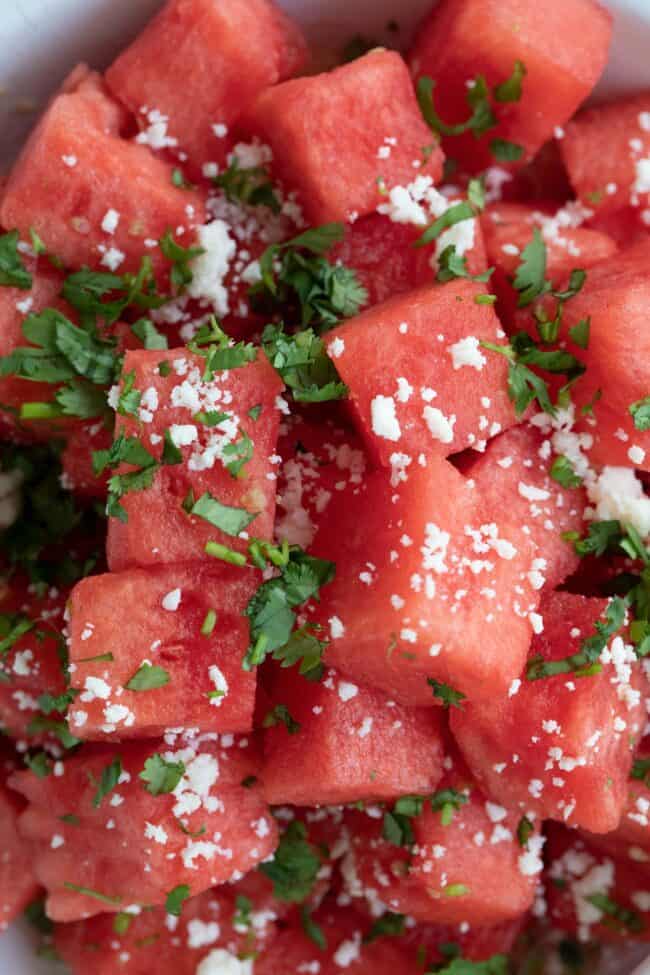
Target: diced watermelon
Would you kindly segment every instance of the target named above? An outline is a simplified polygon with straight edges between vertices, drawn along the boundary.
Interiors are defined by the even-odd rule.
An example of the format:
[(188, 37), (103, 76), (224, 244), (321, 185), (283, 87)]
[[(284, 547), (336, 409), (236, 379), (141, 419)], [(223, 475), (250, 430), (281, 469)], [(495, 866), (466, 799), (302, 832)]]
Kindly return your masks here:
[(59, 955), (75, 975), (86, 975), (90, 958), (94, 975), (113, 975), (117, 969), (125, 975), (150, 975), (154, 971), (159, 975), (195, 975), (199, 963), (212, 952), (220, 950), (236, 957), (263, 950), (275, 933), (274, 913), (249, 897), (251, 915), (237, 909), (238, 886), (222, 886), (184, 902), (178, 920), (161, 908), (117, 915), (103, 914), (85, 921), (55, 926), (55, 944)]
[(503, 356), (485, 353), (480, 346), (481, 341), (494, 342), (504, 335), (492, 306), (475, 302), (476, 297), (485, 292), (485, 287), (459, 278), (444, 285), (430, 285), (391, 299), (359, 315), (328, 333), (327, 350), (344, 382), (349, 386), (352, 412), (372, 454), (385, 466), (391, 466), (393, 455), (408, 456), (415, 464), (418, 453), (446, 456), (470, 446), (478, 447), (503, 429), (515, 423), (515, 413), (507, 391), (507, 362)]
[(554, 825), (548, 829), (546, 885), (548, 916), (553, 924), (584, 942), (591, 941), (617, 942), (650, 940), (650, 903), (646, 879), (632, 866), (609, 857), (592, 846), (575, 832)]
[(72, 269), (87, 265), (123, 272), (138, 270), (143, 254), (148, 253), (158, 271), (168, 266), (158, 247), (145, 242), (159, 240), (169, 229), (177, 234), (179, 226), (189, 229), (205, 222), (205, 211), (200, 194), (175, 187), (172, 182), (172, 168), (152, 155), (147, 148), (121, 138), (123, 111), (108, 97), (96, 76), (80, 80), (77, 72), (72, 81), (56, 96), (30, 137), (12, 171), (0, 204), (0, 221), (4, 227), (17, 228), (26, 240), (34, 228), (49, 250)]
[(589, 834), (589, 843), (603, 850), (615, 858), (633, 864), (636, 870), (650, 878), (650, 798), (650, 777), (648, 772), (650, 755), (650, 743), (646, 737), (635, 755), (632, 774), (627, 783), (627, 793), (624, 809), (618, 826), (610, 833), (597, 835)]
[[(231, 735), (198, 737), (167, 732), (164, 744), (136, 743), (113, 748), (85, 746), (64, 765), (63, 774), (40, 778), (30, 771), (13, 774), (9, 784), (29, 800), (18, 826), (24, 840), (34, 844), (36, 871), (40, 884), (47, 889), (47, 914), (55, 921), (79, 920), (103, 912), (116, 913), (135, 903), (154, 906), (164, 904), (168, 893), (181, 885), (187, 885), (191, 896), (230, 879), (236, 872), (246, 872), (271, 854), (276, 844), (276, 826), (251, 777), (259, 774), (258, 758), (246, 739), (236, 739)], [(182, 763), (186, 772), (172, 793), (151, 794), (140, 777), (148, 760), (157, 762), (156, 755), (175, 765)], [(100, 802), (102, 778), (110, 767), (121, 772), (117, 783)], [(151, 773), (156, 770), (146, 766), (151, 789), (168, 787)]]
[(371, 926), (364, 918), (348, 908), (335, 906), (328, 901), (313, 916), (314, 923), (318, 925), (326, 941), (326, 948), (321, 948), (306, 933), (298, 917), (278, 936), (269, 949), (255, 961), (255, 975), (299, 975), (306, 972), (316, 972), (320, 975), (340, 975), (342, 970), (351, 975), (393, 975), (398, 972), (402, 975), (417, 975), (421, 970), (393, 938), (383, 938), (364, 943), (364, 935), (368, 934)]
[(521, 97), (513, 101), (492, 100), (498, 123), (478, 140), (472, 132), (443, 139), (444, 150), (468, 171), (477, 172), (495, 163), (489, 146), (494, 138), (516, 143), (524, 149), (523, 159), (529, 159), (552, 136), (556, 127), (564, 125), (593, 88), (606, 63), (611, 30), (611, 16), (594, 0), (567, 0), (536, 5), (524, 0), (445, 0), (436, 6), (420, 28), (408, 58), (414, 77), (430, 76), (435, 83), (434, 95), (437, 111), (447, 124), (465, 122), (473, 112), (467, 102), (467, 83), (481, 74), (491, 89), (510, 78), (517, 60), (525, 66)]
[(272, 171), (288, 188), (296, 190), (305, 214), (313, 224), (348, 220), (371, 213), (382, 200), (381, 189), (409, 183), (416, 174), (430, 175), (436, 183), (441, 177), (443, 155), (437, 145), (429, 152), (433, 139), (420, 114), (406, 66), (398, 53), (378, 49), (327, 74), (293, 80), (266, 90), (254, 102), (244, 121), (246, 128), (270, 145), (273, 151)]
[[(243, 732), (252, 729), (256, 676), (241, 667), (249, 641), (248, 624), (243, 612), (259, 583), (256, 572), (226, 565), (185, 564), (158, 566), (93, 576), (78, 583), (72, 593), (69, 650), (73, 668), (72, 681), (79, 693), (70, 713), (70, 727), (82, 739), (157, 737), (170, 727), (191, 727), (206, 731)], [(149, 665), (157, 668), (161, 683), (150, 689), (128, 689), (133, 678)]]
[(491, 286), (499, 294), (501, 318), (508, 324), (512, 319), (518, 298), (511, 283), (522, 260), (522, 251), (532, 240), (535, 226), (540, 229), (546, 248), (546, 276), (556, 287), (575, 268), (586, 269), (611, 257), (618, 249), (616, 243), (604, 233), (584, 227), (585, 213), (590, 213), (570, 202), (559, 210), (542, 203), (535, 207), (529, 205), (512, 203), (499, 203), (487, 209), (481, 220), (489, 264), (497, 268)]
[(552, 139), (545, 143), (530, 162), (513, 173), (506, 170), (496, 170), (501, 173), (506, 173), (512, 177), (503, 186), (503, 199), (528, 203), (532, 201), (555, 201), (559, 206), (572, 198), (573, 192), (560, 151), (558, 139)]
[(243, 111), (259, 92), (298, 71), (307, 60), (306, 44), (299, 28), (274, 3), (267, 0), (170, 0), (132, 44), (122, 52), (106, 73), (106, 80), (112, 91), (135, 115), (144, 131), (138, 139), (154, 149), (168, 148), (186, 156), (189, 170), (196, 176), (201, 175), (203, 165), (208, 162), (222, 163), (236, 140), (232, 128)]
[(2, 639), (8, 638), (15, 626), (26, 625), (24, 634), (10, 640), (8, 649), (3, 653), (0, 668), (0, 725), (5, 733), (14, 738), (40, 742), (49, 731), (66, 730), (63, 715), (59, 713), (42, 714), (38, 700), (44, 693), (57, 697), (67, 689), (62, 663), (64, 616), (67, 593), (53, 588), (41, 595), (15, 576), (9, 583), (3, 580), (0, 597), (0, 621), (2, 625)]
[(630, 206), (638, 210), (647, 209), (650, 203), (650, 95), (646, 93), (586, 109), (567, 125), (565, 137), (560, 142), (561, 151), (576, 195), (588, 207), (600, 214), (615, 212)]
[(477, 457), (463, 472), (474, 481), (477, 493), (497, 510), (504, 497), (508, 498), (510, 516), (516, 519), (536, 546), (537, 563), (536, 574), (530, 581), (537, 588), (554, 589), (576, 570), (580, 561), (572, 545), (561, 538), (564, 532), (582, 532), (586, 496), (583, 488), (566, 488), (551, 477), (552, 455), (550, 443), (532, 425), (522, 424), (493, 439), (484, 454)]
[(106, 473), (96, 475), (93, 469), (92, 458), (93, 452), (108, 449), (112, 441), (112, 433), (102, 421), (96, 421), (91, 423), (87, 423), (76, 429), (73, 436), (69, 437), (61, 454), (61, 463), (66, 486), (78, 497), (90, 499), (106, 499), (108, 478)]
[[(298, 723), (299, 729), (278, 720), (264, 732), (264, 759), (262, 775), (265, 795), (270, 804), (290, 803), (300, 805), (343, 804), (361, 800), (379, 800), (410, 793), (432, 792), (441, 777), (443, 751), (440, 716), (432, 709), (409, 709), (399, 705), (380, 692), (351, 683), (331, 669), (322, 683), (306, 681), (294, 668), (275, 675), (271, 685), (271, 703), (274, 708), (283, 705), (288, 709), (291, 720)], [(272, 709), (267, 717), (274, 721)]]
[[(169, 352), (141, 351), (126, 353), (123, 376), (134, 374), (134, 388), (142, 393), (142, 404), (136, 415), (117, 416), (116, 435), (142, 437), (142, 443), (157, 460), (163, 457), (166, 435), (176, 440), (182, 455), (182, 463), (163, 465), (156, 472), (151, 487), (125, 495), (122, 502), (128, 521), (110, 518), (107, 556), (112, 572), (131, 567), (206, 559), (205, 546), (210, 539), (244, 551), (248, 544), (246, 537), (232, 537), (198, 516), (189, 516), (182, 505), (191, 490), (196, 502), (208, 492), (222, 504), (256, 514), (250, 526), (250, 536), (270, 539), (273, 529), (275, 490), (272, 456), (276, 445), (279, 413), (275, 403), (283, 383), (263, 355), (241, 367), (215, 373), (212, 380), (203, 382), (206, 359), (181, 349)], [(227, 414), (210, 427), (196, 419), (198, 413), (221, 414)], [(168, 363), (162, 370), (167, 375), (161, 375), (160, 362)], [(241, 463), (249, 453), (251, 460)]]
[[(28, 344), (22, 330), (22, 324), (29, 313), (42, 311), (46, 307), (55, 307), (70, 317), (70, 307), (59, 298), (63, 277), (45, 261), (21, 255), (25, 267), (32, 277), (32, 287), (27, 290), (3, 286), (0, 290), (0, 357), (8, 356), (18, 347)], [(2, 375), (0, 379), (0, 436), (20, 440), (41, 439), (48, 440), (58, 431), (65, 432), (71, 421), (32, 421), (19, 419), (20, 409), (24, 403), (48, 401), (52, 400), (52, 385)]]
[(589, 221), (589, 226), (611, 237), (623, 249), (643, 240), (647, 240), (650, 233), (650, 227), (643, 223), (642, 216), (638, 209), (630, 207), (611, 212), (607, 211), (598, 211)]
[(353, 487), (335, 497), (325, 511), (314, 544), (314, 551), (337, 562), (336, 579), (323, 590), (316, 618), (324, 624), (332, 638), (326, 653), (328, 663), (355, 679), (378, 687), (402, 702), (414, 705), (440, 704), (426, 678), (449, 684), (472, 700), (504, 693), (523, 666), (532, 632), (528, 614), (536, 608), (538, 597), (527, 578), (533, 557), (529, 540), (506, 515), (505, 497), (497, 510), (485, 504), (450, 464), (431, 456), (424, 466), (414, 463), (391, 476), (384, 470), (368, 475), (359, 488)]
[(21, 799), (0, 783), (0, 932), (4, 931), (13, 920), (20, 915), (30, 902), (34, 900), (38, 892), (38, 882), (35, 875), (31, 849), (19, 837), (17, 829), (17, 821), (24, 804)]
[[(635, 664), (635, 652), (616, 636), (599, 673), (582, 677), (567, 673), (530, 681), (525, 679), (511, 687), (508, 696), (482, 701), (464, 713), (452, 715), (452, 729), (468, 764), (489, 795), (498, 796), (511, 807), (580, 826), (601, 834), (616, 828), (626, 800), (628, 774), (632, 763), (632, 745), (643, 727), (645, 681)], [(596, 634), (595, 624), (605, 612), (608, 601), (557, 592), (542, 600), (539, 610), (544, 630), (533, 638), (529, 659), (558, 660), (579, 652), (582, 641)]]
[(416, 843), (412, 853), (382, 838), (382, 821), (356, 813), (348, 815), (353, 866), (347, 872), (354, 880), (350, 893), (381, 900), (390, 910), (411, 915), (420, 921), (447, 924), (495, 925), (520, 916), (531, 907), (537, 877), (543, 868), (540, 854), (543, 841), (536, 830), (528, 838), (527, 848), (523, 849), (517, 838), (518, 815), (485, 798), (461, 763), (457, 762), (457, 767), (440, 781), (439, 790), (453, 790), (458, 796), (450, 822), (439, 809), (434, 812), (425, 797), (422, 812), (411, 821)]
[(528, 918), (524, 913), (518, 918), (507, 921), (499, 925), (483, 927), (464, 923), (452, 926), (427, 923), (420, 923), (406, 929), (404, 934), (400, 939), (400, 945), (411, 947), (415, 952), (417, 958), (421, 959), (426, 950), (427, 967), (442, 963), (449, 964), (449, 944), (458, 945), (461, 958), (471, 961), (486, 961), (497, 955), (509, 955)]

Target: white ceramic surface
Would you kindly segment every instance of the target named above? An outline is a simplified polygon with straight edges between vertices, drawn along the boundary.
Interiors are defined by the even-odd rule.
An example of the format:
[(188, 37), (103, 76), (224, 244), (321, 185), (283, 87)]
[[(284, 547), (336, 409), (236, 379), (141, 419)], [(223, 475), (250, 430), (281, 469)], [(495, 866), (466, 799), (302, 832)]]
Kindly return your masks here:
[[(115, 53), (130, 40), (162, 0), (0, 0), (0, 172), (12, 160), (33, 123), (35, 115), (72, 66), (82, 60), (99, 69), (109, 64)], [(281, 5), (301, 21), (311, 43), (321, 49), (338, 49), (357, 32), (377, 40), (388, 38), (395, 44), (395, 35), (386, 33), (386, 24), (392, 17), (400, 24), (399, 39), (405, 44), (419, 18), (431, 7), (433, 0), (280, 0)], [(608, 68), (596, 94), (607, 95), (650, 87), (650, 0), (604, 0), (615, 15), (615, 31)], [(53, 975), (61, 972), (61, 967), (35, 959), (28, 931), (18, 926), (0, 938), (0, 975)], [(650, 975), (650, 960), (643, 963), (632, 975)], [(627, 975), (628, 967), (615, 963), (610, 975)]]

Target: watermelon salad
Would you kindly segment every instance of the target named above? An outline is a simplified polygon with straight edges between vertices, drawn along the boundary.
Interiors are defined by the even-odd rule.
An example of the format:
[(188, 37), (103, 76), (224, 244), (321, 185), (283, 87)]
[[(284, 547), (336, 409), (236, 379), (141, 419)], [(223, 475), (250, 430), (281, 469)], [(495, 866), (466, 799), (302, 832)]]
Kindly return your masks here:
[(393, 50), (358, 36), (319, 74), (300, 30), (272, 0), (170, 0), (103, 75), (78, 65), (46, 107), (1, 190), (0, 227), (0, 927), (25, 914), (39, 931), (39, 951), (79, 975), (516, 975), (594, 975), (601, 952), (650, 941), (650, 287), (650, 92), (584, 108), (609, 56), (610, 15), (596, 0), (440, 0), (406, 46), (395, 11)]

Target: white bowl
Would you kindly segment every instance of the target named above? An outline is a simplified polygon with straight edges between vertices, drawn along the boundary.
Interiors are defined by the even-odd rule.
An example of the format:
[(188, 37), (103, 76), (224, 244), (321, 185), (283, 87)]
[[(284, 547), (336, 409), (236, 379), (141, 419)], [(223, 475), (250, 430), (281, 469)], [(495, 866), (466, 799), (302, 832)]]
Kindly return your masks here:
[[(104, 68), (161, 4), (163, 0), (12, 0), (0, 0), (3, 8), (0, 23), (0, 172), (12, 161), (33, 124), (37, 112), (72, 67), (79, 61), (87, 61), (92, 67)], [(378, 41), (390, 39), (394, 44), (396, 35), (385, 32), (389, 19), (396, 18), (400, 26), (399, 37), (406, 45), (419, 18), (430, 9), (434, 0), (278, 0), (302, 24), (313, 47), (322, 50), (338, 50), (357, 32)], [(650, 0), (605, 0), (605, 4), (615, 15), (615, 31), (608, 68), (596, 91), (599, 97), (650, 87)], [(16, 925), (0, 939), (0, 975), (52, 975), (62, 969), (35, 958), (30, 934), (23, 925)], [(610, 975), (627, 975), (630, 966), (616, 960)], [(629, 975), (650, 975), (649, 959)]]

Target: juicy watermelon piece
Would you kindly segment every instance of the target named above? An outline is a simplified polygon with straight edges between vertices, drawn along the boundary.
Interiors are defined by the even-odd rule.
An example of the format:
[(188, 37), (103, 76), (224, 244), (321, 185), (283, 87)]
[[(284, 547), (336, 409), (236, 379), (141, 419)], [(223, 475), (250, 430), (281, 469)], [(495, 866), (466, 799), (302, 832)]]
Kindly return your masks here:
[(170, 229), (186, 228), (186, 232), (205, 221), (205, 211), (200, 194), (175, 187), (172, 182), (172, 168), (143, 147), (120, 137), (124, 122), (123, 110), (108, 97), (96, 75), (83, 79), (77, 71), (55, 98), (31, 135), (11, 173), (0, 206), (1, 225), (18, 229), (25, 240), (34, 228), (49, 250), (72, 269), (87, 265), (105, 270), (138, 271), (143, 254), (148, 253), (157, 271), (166, 269), (167, 263), (158, 247), (145, 243), (158, 240)]
[(505, 170), (511, 178), (504, 184), (503, 199), (527, 203), (534, 201), (555, 201), (558, 206), (571, 199), (574, 195), (562, 157), (557, 139), (552, 139), (545, 143), (530, 162), (513, 173)]
[(254, 921), (241, 924), (242, 912), (238, 914), (237, 901), (239, 886), (215, 888), (184, 902), (178, 920), (159, 907), (134, 914), (103, 914), (84, 921), (56, 926), (54, 938), (57, 951), (74, 975), (85, 975), (91, 958), (94, 975), (114, 975), (116, 969), (125, 975), (150, 975), (154, 970), (161, 975), (194, 975), (200, 962), (213, 951), (220, 950), (236, 957), (252, 952), (261, 952), (275, 934), (274, 912), (248, 897)]
[(347, 874), (354, 879), (347, 893), (366, 896), (371, 902), (377, 898), (392, 911), (409, 914), (419, 921), (453, 925), (466, 922), (472, 925), (491, 926), (519, 917), (531, 907), (537, 876), (543, 870), (540, 855), (543, 841), (536, 830), (529, 836), (527, 849), (522, 849), (516, 837), (519, 816), (486, 798), (459, 761), (457, 767), (440, 781), (439, 790), (454, 790), (460, 797), (449, 822), (438, 809), (434, 812), (425, 797), (422, 812), (411, 820), (416, 845), (411, 853), (382, 838), (382, 821), (359, 814), (348, 814), (352, 862)]
[(427, 968), (443, 963), (449, 964), (449, 953), (444, 951), (452, 943), (458, 946), (461, 958), (471, 961), (486, 961), (497, 955), (509, 955), (513, 949), (517, 938), (528, 919), (525, 913), (518, 918), (493, 926), (469, 926), (465, 923), (451, 926), (428, 923), (420, 923), (406, 929), (405, 933), (400, 939), (400, 944), (413, 949), (417, 958), (421, 958), (424, 950), (426, 954)]
[(584, 942), (591, 941), (613, 942), (650, 940), (650, 912), (646, 879), (636, 869), (599, 851), (572, 831), (554, 825), (549, 828), (547, 848), (546, 897), (548, 905), (548, 917), (554, 925)]
[(323, 682), (309, 682), (293, 669), (275, 675), (271, 685), (271, 706), (284, 705), (300, 728), (288, 727), (279, 720), (264, 732), (264, 761), (262, 774), (266, 799), (272, 804), (290, 803), (300, 805), (343, 804), (361, 800), (380, 800), (410, 793), (433, 792), (442, 774), (443, 749), (440, 716), (431, 709), (410, 709), (400, 706), (380, 692), (353, 684), (330, 669)]
[(650, 205), (650, 161), (650, 95), (646, 93), (637, 96), (618, 99), (607, 104), (591, 107), (582, 111), (567, 126), (565, 137), (560, 142), (561, 152), (576, 194), (581, 201), (599, 214), (613, 213), (628, 207), (643, 211)]
[(328, 73), (290, 81), (266, 90), (255, 101), (245, 119), (246, 128), (270, 145), (273, 152), (272, 171), (279, 180), (296, 191), (307, 219), (314, 224), (349, 220), (371, 213), (383, 199), (378, 181), (388, 188), (410, 182), (416, 173), (431, 176), (436, 183), (441, 177), (443, 156), (437, 144), (425, 159), (424, 147), (431, 146), (433, 136), (421, 117), (406, 66), (398, 53), (385, 50), (376, 50)]
[(536, 588), (555, 589), (576, 570), (580, 562), (573, 546), (562, 538), (564, 532), (576, 532), (582, 534), (586, 495), (582, 488), (565, 488), (549, 475), (553, 457), (550, 443), (533, 426), (522, 424), (493, 439), (484, 454), (477, 457), (463, 472), (473, 480), (479, 496), (498, 509), (504, 498), (508, 498), (509, 515), (519, 522), (536, 547), (537, 575), (530, 580)]
[[(250, 526), (250, 536), (270, 538), (274, 527), (275, 489), (272, 460), (276, 444), (279, 415), (275, 400), (283, 388), (277, 374), (263, 355), (242, 367), (215, 373), (212, 380), (203, 382), (206, 359), (181, 348), (170, 352), (142, 351), (126, 353), (123, 376), (134, 375), (134, 388), (142, 393), (142, 405), (136, 415), (117, 416), (116, 435), (140, 437), (145, 448), (159, 460), (165, 448), (165, 436), (175, 438), (182, 454), (182, 463), (159, 466), (150, 487), (124, 495), (122, 502), (128, 520), (109, 519), (108, 560), (112, 572), (131, 567), (206, 559), (205, 544), (212, 540), (243, 551), (248, 547), (247, 535), (232, 537), (199, 516), (188, 516), (182, 505), (191, 490), (196, 501), (208, 492), (223, 505), (243, 509), (256, 515)], [(211, 427), (196, 419), (198, 413), (211, 413), (210, 423), (218, 413), (228, 414)], [(238, 462), (250, 454), (247, 463)]]
[(261, 90), (301, 70), (307, 59), (306, 43), (299, 28), (274, 3), (263, 0), (169, 0), (163, 8), (131, 45), (122, 52), (106, 73), (106, 80), (113, 93), (137, 118), (144, 133), (137, 139), (155, 149), (166, 148), (181, 154), (193, 175), (200, 176), (205, 162), (223, 163), (234, 142), (232, 127), (247, 106)]
[(80, 498), (104, 500), (107, 494), (108, 477), (106, 473), (97, 475), (93, 469), (92, 456), (95, 451), (107, 450), (112, 442), (112, 434), (102, 421), (87, 423), (75, 430), (74, 436), (70, 437), (67, 441), (61, 455), (61, 462), (65, 486)]
[(398, 972), (402, 975), (417, 975), (421, 970), (394, 938), (382, 938), (364, 944), (364, 935), (368, 934), (371, 926), (366, 919), (347, 908), (336, 906), (328, 901), (313, 915), (313, 921), (318, 925), (326, 939), (327, 945), (325, 949), (320, 948), (305, 932), (299, 917), (294, 917), (291, 924), (278, 936), (269, 949), (255, 961), (255, 975), (299, 975), (306, 972), (317, 972), (321, 975), (339, 975), (342, 970), (354, 975), (393, 975)]
[(627, 248), (643, 240), (647, 240), (650, 233), (650, 229), (643, 221), (641, 212), (637, 208), (627, 207), (626, 208), (614, 211), (598, 211), (589, 221), (589, 226), (594, 229), (606, 234), (616, 241), (620, 248)]
[(333, 637), (325, 653), (329, 663), (354, 679), (377, 687), (406, 704), (428, 706), (439, 702), (426, 678), (448, 684), (472, 700), (504, 693), (523, 666), (532, 630), (528, 615), (539, 601), (527, 577), (533, 557), (528, 539), (504, 514), (503, 502), (498, 511), (485, 504), (450, 464), (431, 456), (424, 467), (414, 463), (403, 468), (400, 477), (381, 471), (368, 475), (359, 487), (340, 493), (325, 510), (314, 544), (315, 553), (337, 561), (336, 579), (323, 589), (316, 617)]
[(34, 900), (38, 893), (38, 885), (32, 861), (32, 851), (18, 836), (17, 823), (20, 812), (24, 805), (20, 798), (0, 784), (0, 932), (4, 931), (13, 920), (21, 914), (30, 902)]
[[(79, 692), (70, 713), (70, 727), (82, 739), (157, 737), (170, 727), (193, 727), (205, 731), (242, 732), (252, 729), (256, 675), (241, 668), (249, 640), (248, 623), (243, 612), (259, 583), (255, 572), (225, 565), (184, 565), (151, 567), (93, 576), (78, 583), (72, 593), (69, 649), (73, 684)], [(129, 689), (129, 682), (148, 664), (162, 669), (159, 679), (166, 682), (151, 689)], [(217, 616), (211, 633), (203, 635), (210, 613)]]
[[(616, 636), (600, 673), (580, 678), (566, 673), (513, 685), (508, 695), (477, 703), (469, 712), (452, 716), (452, 729), (468, 764), (489, 795), (497, 796), (511, 807), (580, 826), (600, 834), (616, 829), (626, 800), (628, 776), (632, 761), (632, 745), (643, 727), (645, 681), (634, 662), (636, 654)], [(595, 624), (604, 614), (608, 601), (557, 592), (542, 600), (539, 610), (544, 629), (532, 639), (530, 659), (557, 660), (579, 652), (582, 641), (596, 634)]]
[(476, 297), (486, 291), (483, 286), (460, 279), (441, 285), (431, 285), (394, 298), (357, 316), (328, 333), (327, 350), (344, 382), (349, 386), (352, 413), (373, 455), (383, 466), (391, 466), (393, 455), (407, 455), (414, 463), (419, 453), (445, 456), (471, 446), (482, 449), (488, 439), (515, 422), (515, 413), (507, 391), (507, 363), (505, 357), (484, 352), (479, 346), (482, 341), (494, 342), (504, 335), (492, 306), (476, 303)]
[(478, 140), (472, 132), (442, 139), (446, 152), (470, 172), (477, 172), (495, 163), (489, 144), (496, 138), (513, 142), (524, 149), (523, 159), (530, 159), (553, 134), (556, 127), (563, 126), (594, 87), (606, 63), (611, 30), (611, 16), (594, 0), (567, 0), (536, 6), (521, 0), (442, 0), (432, 11), (420, 28), (408, 58), (414, 77), (430, 76), (435, 82), (435, 104), (441, 118), (448, 124), (466, 122), (472, 111), (466, 100), (468, 81), (482, 74), (490, 88), (511, 78), (516, 61), (522, 61), (526, 70), (520, 99), (508, 102), (492, 101), (498, 124)]
[[(258, 756), (245, 739), (235, 739), (232, 735), (199, 737), (168, 732), (164, 744), (138, 743), (111, 748), (86, 745), (65, 764), (63, 775), (40, 778), (30, 771), (13, 774), (9, 784), (29, 800), (18, 826), (24, 840), (34, 844), (37, 879), (47, 892), (47, 913), (54, 921), (78, 921), (104, 912), (115, 913), (135, 903), (154, 906), (164, 904), (168, 893), (184, 883), (192, 897), (240, 872), (246, 872), (271, 854), (276, 844), (276, 826), (251, 777), (259, 774)], [(155, 754), (175, 765), (181, 762), (186, 770), (173, 793), (151, 794), (139, 776)], [(119, 758), (122, 771), (117, 784), (101, 802), (96, 799), (103, 772)], [(150, 774), (151, 788), (167, 787), (156, 779)]]
[(66, 692), (66, 683), (62, 663), (64, 616), (67, 593), (53, 588), (48, 590), (41, 596), (24, 582), (15, 577), (8, 583), (3, 581), (0, 599), (0, 617), (3, 639), (7, 638), (14, 628), (23, 624), (28, 627), (22, 635), (9, 641), (11, 645), (3, 655), (0, 667), (0, 724), (4, 732), (13, 738), (38, 742), (48, 737), (48, 731), (65, 730), (64, 713), (44, 714), (39, 706), (39, 697), (46, 694), (56, 697)]

